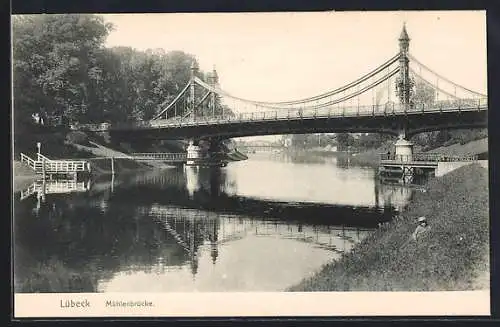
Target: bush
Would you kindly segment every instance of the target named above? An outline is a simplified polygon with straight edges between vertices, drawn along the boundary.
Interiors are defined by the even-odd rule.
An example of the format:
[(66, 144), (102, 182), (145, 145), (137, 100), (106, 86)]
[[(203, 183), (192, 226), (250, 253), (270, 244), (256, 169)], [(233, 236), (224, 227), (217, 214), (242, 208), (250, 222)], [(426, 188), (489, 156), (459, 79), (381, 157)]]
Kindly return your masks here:
[(88, 137), (86, 133), (79, 131), (75, 131), (67, 134), (66, 137), (67, 142), (75, 144), (86, 145), (88, 145), (89, 144), (88, 139)]

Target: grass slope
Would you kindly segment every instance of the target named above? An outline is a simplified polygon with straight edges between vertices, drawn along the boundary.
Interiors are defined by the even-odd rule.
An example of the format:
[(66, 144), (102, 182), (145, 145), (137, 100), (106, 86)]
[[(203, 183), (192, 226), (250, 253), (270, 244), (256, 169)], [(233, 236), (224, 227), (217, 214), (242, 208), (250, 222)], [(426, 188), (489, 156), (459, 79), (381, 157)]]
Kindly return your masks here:
[[(128, 155), (124, 153), (107, 147), (91, 141), (89, 142), (91, 146), (75, 145), (79, 150), (88, 152), (92, 154), (97, 157), (123, 157)], [(143, 169), (150, 169), (151, 166), (143, 163), (137, 162), (133, 160), (129, 159), (114, 159), (114, 164), (115, 172), (122, 172), (138, 170)], [(111, 159), (90, 159), (91, 166), (94, 173), (103, 174), (107, 174), (112, 172), (111, 165)]]
[(13, 161), (13, 190), (15, 193), (27, 187), (35, 181), (37, 180), (37, 176), (35, 172), (30, 168), (26, 165), (18, 161)]
[(456, 143), (451, 145), (437, 148), (427, 151), (430, 153), (445, 153), (453, 155), (480, 154), (488, 152), (488, 138), (484, 138), (477, 140), (464, 144)]
[[(489, 252), (488, 171), (477, 164), (472, 164), (458, 169), (428, 183), (426, 193), (417, 193), (405, 212), (397, 219), (377, 230), (355, 248), (353, 252), (347, 254), (337, 261), (324, 266), (322, 270), (312, 277), (289, 289), (291, 291), (423, 291), (468, 290), (488, 287)], [(428, 219), (431, 227), (426, 236), (417, 242), (408, 240), (416, 226), (415, 219), (424, 214)], [(483, 281), (481, 285), (477, 285), (479, 280)]]

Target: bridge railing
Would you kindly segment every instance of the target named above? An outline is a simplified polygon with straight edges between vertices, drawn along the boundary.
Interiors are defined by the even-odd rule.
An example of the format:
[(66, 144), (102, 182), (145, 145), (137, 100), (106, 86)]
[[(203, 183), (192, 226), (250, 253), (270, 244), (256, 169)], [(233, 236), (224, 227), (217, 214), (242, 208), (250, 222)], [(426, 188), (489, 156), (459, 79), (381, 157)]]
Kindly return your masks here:
[(187, 160), (187, 153), (131, 153), (131, 157), (134, 159), (141, 159), (145, 160), (149, 159), (153, 160), (174, 161), (183, 161)]
[(444, 162), (467, 161), (477, 161), (478, 159), (478, 155), (472, 155), (468, 154), (462, 155), (454, 155), (435, 153), (417, 153), (415, 154), (414, 155), (414, 160), (417, 161), (437, 161)]
[(434, 153), (418, 152), (411, 155), (400, 155), (390, 154), (384, 153), (380, 154), (380, 159), (384, 161), (389, 161), (406, 162), (410, 161), (435, 162), (454, 162), (473, 161), (477, 161), (479, 157), (478, 155), (469, 154), (459, 155), (449, 155), (451, 154)]
[(213, 116), (189, 117), (182, 119), (160, 119), (147, 121), (129, 122), (113, 124), (104, 123), (102, 124), (90, 124), (80, 125), (79, 128), (88, 130), (101, 131), (112, 129), (120, 130), (175, 127), (192, 126), (229, 123), (259, 121), (280, 120), (314, 119), (318, 118), (368, 116), (385, 116), (395, 114), (405, 114), (441, 112), (453, 112), (483, 110), (487, 109), (487, 98), (480, 98), (478, 99), (463, 99), (438, 101), (430, 105), (420, 104), (406, 106), (398, 103), (391, 103), (375, 105), (365, 105), (347, 106), (340, 104), (319, 108), (289, 108), (277, 109), (266, 111), (248, 112), (236, 114), (217, 115)]

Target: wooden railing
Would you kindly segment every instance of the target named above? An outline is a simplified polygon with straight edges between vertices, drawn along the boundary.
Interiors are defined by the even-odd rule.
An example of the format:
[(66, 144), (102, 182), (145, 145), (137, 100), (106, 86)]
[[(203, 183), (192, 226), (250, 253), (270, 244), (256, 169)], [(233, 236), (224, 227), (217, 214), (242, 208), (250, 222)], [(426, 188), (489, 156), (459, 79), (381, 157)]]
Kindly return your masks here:
[(55, 173), (76, 172), (85, 171), (89, 170), (89, 166), (87, 161), (79, 160), (56, 160), (50, 159), (38, 153), (37, 156), (37, 160), (33, 160), (33, 159), (21, 153), (21, 162), (25, 163), (35, 171), (38, 172), (42, 172), (45, 167), (45, 172), (50, 173)]
[[(60, 173), (66, 172), (70, 172), (87, 171), (87, 163), (83, 161), (63, 161), (59, 161), (45, 162), (45, 172), (55, 173), (62, 172)], [(35, 171), (42, 171), (44, 163), (42, 162), (36, 162), (35, 167)]]
[(21, 154), (21, 162), (26, 164), (31, 168), (34, 170), (35, 170), (35, 163), (36, 161), (22, 153)]
[(22, 200), (30, 196), (36, 192), (37, 190), (36, 183), (32, 183), (29, 187), (23, 190), (21, 190), (20, 195), (20, 199)]

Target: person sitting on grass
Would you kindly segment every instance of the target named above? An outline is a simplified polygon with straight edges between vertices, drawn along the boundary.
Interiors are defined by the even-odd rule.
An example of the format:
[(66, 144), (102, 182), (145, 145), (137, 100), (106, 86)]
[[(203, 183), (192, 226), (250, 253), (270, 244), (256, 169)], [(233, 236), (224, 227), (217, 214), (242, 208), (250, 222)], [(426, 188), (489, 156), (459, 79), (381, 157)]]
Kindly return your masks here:
[(412, 235), (412, 239), (415, 241), (416, 241), (420, 238), (427, 232), (430, 230), (430, 226), (428, 225), (426, 217), (422, 216), (418, 218), (418, 222), (419, 224), (416, 228)]

